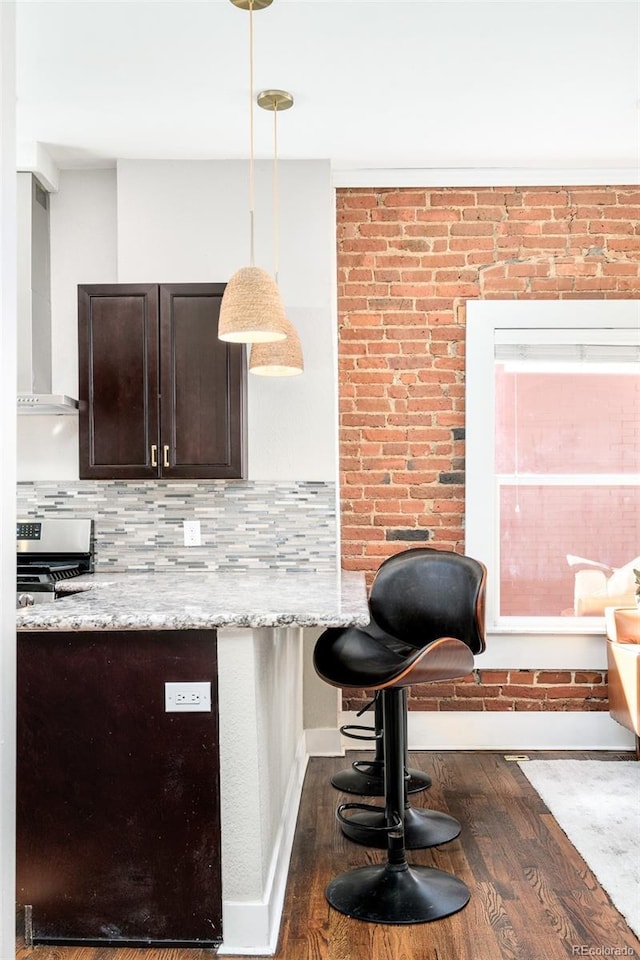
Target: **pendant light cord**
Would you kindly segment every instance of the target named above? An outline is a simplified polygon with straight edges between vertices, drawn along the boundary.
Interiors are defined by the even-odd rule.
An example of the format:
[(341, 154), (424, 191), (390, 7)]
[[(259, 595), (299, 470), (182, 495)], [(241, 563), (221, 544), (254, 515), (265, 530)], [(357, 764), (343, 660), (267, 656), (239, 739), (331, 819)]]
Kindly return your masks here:
[(249, 62), (249, 90), (250, 112), (250, 147), (249, 170), (249, 203), (250, 225), (250, 265), (255, 267), (255, 248), (254, 223), (255, 201), (254, 174), (254, 119), (253, 98), (254, 76), (253, 49), (253, 10), (254, 0), (249, 0), (249, 45), (250, 49)]
[(273, 200), (274, 208), (273, 212), (274, 230), (274, 275), (276, 284), (278, 283), (279, 261), (279, 204), (278, 181), (278, 147), (277, 124), (277, 116), (278, 110), (276, 105), (273, 112), (273, 132), (274, 150), (273, 173)]

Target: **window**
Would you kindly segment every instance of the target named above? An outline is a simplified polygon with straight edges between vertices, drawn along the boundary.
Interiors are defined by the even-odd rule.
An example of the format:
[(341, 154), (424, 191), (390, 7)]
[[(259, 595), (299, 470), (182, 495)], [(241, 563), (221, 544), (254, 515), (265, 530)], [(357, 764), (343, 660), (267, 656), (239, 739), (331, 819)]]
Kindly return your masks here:
[(474, 301), (467, 304), (467, 424), (466, 553), (486, 562), (488, 568), (487, 627), (575, 629), (602, 623), (603, 608), (633, 594), (633, 566), (640, 551), (640, 301)]

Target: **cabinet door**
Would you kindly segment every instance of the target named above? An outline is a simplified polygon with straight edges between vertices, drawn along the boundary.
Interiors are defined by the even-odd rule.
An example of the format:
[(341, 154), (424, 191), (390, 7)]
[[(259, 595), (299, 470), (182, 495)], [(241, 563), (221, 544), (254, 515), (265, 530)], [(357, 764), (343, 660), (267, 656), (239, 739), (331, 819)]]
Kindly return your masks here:
[(162, 476), (166, 478), (241, 478), (245, 476), (246, 452), (246, 416), (245, 393), (246, 348), (241, 344), (229, 344), (219, 340), (217, 334), (220, 305), (225, 284), (166, 284), (160, 286), (161, 453)]
[[(216, 631), (130, 631), (126, 632), (22, 633), (18, 656), (18, 724), (17, 885), (19, 906), (30, 910), (35, 943), (212, 946), (220, 942), (222, 920)], [(209, 712), (165, 712), (165, 682), (210, 681), (213, 707)]]
[(116, 285), (86, 285), (79, 287), (79, 393), (80, 479), (132, 479), (157, 477), (159, 473), (158, 308), (158, 286), (146, 284), (120, 284)]

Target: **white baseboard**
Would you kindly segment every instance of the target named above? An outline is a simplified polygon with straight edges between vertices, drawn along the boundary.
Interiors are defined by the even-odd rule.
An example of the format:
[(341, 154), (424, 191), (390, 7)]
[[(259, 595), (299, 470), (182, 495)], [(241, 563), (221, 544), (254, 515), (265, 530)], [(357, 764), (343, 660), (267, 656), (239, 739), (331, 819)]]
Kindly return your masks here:
[[(635, 740), (633, 734), (614, 721), (607, 712), (583, 712), (579, 711), (555, 712), (482, 711), (474, 712), (443, 711), (439, 712), (409, 711), (408, 720), (409, 750), (507, 750), (511, 751), (567, 749), (582, 750), (634, 750)], [(342, 715), (341, 724), (358, 722), (355, 712), (347, 712)], [(343, 740), (347, 749), (355, 750), (354, 740)], [(367, 749), (364, 745), (356, 749)]]
[(288, 876), (288, 872), (304, 778), (308, 759), (304, 734), (300, 739), (286, 794), (278, 832), (275, 842), (269, 873), (265, 883), (264, 898), (258, 901), (233, 901), (223, 900), (223, 942), (217, 951), (218, 956), (248, 955), (269, 956), (276, 952), (281, 919)]

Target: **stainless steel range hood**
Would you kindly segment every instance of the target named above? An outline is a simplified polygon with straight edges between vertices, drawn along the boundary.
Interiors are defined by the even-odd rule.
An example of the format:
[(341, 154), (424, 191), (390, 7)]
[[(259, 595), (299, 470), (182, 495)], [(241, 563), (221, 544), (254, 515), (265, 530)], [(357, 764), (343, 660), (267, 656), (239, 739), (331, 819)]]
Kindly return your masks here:
[(18, 228), (17, 235), (18, 301), (18, 389), (17, 408), (19, 414), (68, 414), (77, 412), (78, 401), (65, 395), (52, 393), (52, 336), (51, 325), (49, 196), (32, 173), (19, 172), (18, 176), (17, 197)]
[(60, 394), (18, 394), (17, 401), (17, 412), (22, 415), (35, 414), (51, 414), (55, 415), (76, 413), (78, 409), (78, 401), (66, 395)]

